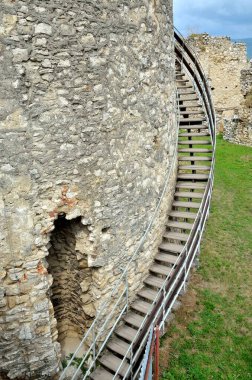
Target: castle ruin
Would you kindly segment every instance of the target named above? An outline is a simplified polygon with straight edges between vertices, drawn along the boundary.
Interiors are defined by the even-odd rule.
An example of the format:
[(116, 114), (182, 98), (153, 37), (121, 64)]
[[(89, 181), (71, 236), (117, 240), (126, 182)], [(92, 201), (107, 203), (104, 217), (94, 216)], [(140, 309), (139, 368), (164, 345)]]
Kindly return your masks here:
[[(2, 0), (0, 6), (0, 75), (1, 79), (0, 120), (0, 185), (1, 238), (0, 243), (0, 379), (52, 379), (59, 371), (62, 358), (72, 352), (91, 322), (102, 301), (110, 296), (114, 284), (121, 273), (121, 269), (132, 255), (153, 213), (164, 186), (165, 176), (176, 153), (177, 131), (172, 5), (170, 0), (97, 1), (37, 0), (30, 1), (14, 0)], [(138, 258), (132, 265), (129, 284), (130, 298), (145, 276), (160, 241), (165, 217), (171, 203), (176, 171), (173, 167), (173, 180), (169, 183), (159, 215)]]
[[(232, 42), (229, 37), (213, 37), (207, 34), (192, 34), (187, 40), (196, 52), (207, 76), (211, 87), (216, 110), (218, 117), (218, 121), (217, 126), (219, 131), (223, 133), (223, 138), (231, 142), (251, 146), (252, 142), (252, 65), (248, 62), (246, 44)], [(247, 100), (251, 98), (251, 101)]]

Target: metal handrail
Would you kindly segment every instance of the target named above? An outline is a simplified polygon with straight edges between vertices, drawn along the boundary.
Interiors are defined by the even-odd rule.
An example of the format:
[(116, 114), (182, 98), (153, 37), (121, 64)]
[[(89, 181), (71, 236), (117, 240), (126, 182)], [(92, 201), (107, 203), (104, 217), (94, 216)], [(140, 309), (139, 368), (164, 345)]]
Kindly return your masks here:
[[(193, 81), (195, 87), (202, 101), (207, 115), (213, 150), (213, 155), (210, 170), (209, 177), (199, 209), (191, 230), (187, 241), (182, 251), (179, 255), (169, 274), (164, 281), (163, 286), (159, 290), (155, 299), (150, 306), (150, 311), (143, 320), (138, 332), (129, 347), (122, 360), (120, 365), (112, 379), (115, 379), (130, 356), (130, 364), (122, 380), (127, 378), (131, 371), (131, 378), (135, 379), (140, 368), (139, 363), (140, 358), (151, 330), (152, 326), (159, 325), (160, 328), (164, 328), (165, 321), (171, 310), (173, 305), (186, 281), (196, 254), (198, 252), (204, 227), (208, 216), (213, 185), (214, 178), (215, 148), (216, 141), (215, 136), (215, 115), (209, 87), (202, 68), (191, 49), (186, 45), (185, 41), (179, 32), (175, 31), (175, 48), (177, 59), (186, 71)], [(126, 296), (126, 302), (122, 309), (116, 322), (106, 336), (101, 347), (96, 354), (95, 350), (98, 339), (102, 334), (106, 326), (107, 321), (111, 319), (114, 312), (125, 294), (126, 285), (110, 313), (95, 337), (88, 351), (71, 379), (75, 379), (77, 373), (91, 352), (94, 353), (93, 360), (89, 363), (89, 367), (82, 379), (85, 380), (89, 375), (94, 367), (99, 356), (113, 332), (121, 316), (128, 306), (128, 299)], [(126, 266), (119, 280), (116, 284), (111, 294), (112, 297), (125, 281), (130, 265), (141, 250), (156, 217), (166, 191), (175, 160), (173, 159), (168, 171), (164, 188), (152, 218), (132, 257)], [(67, 369), (71, 364), (75, 357), (90, 335), (94, 333), (96, 325), (100, 320), (104, 308), (109, 304), (107, 300), (102, 306), (97, 316), (78, 347), (67, 367), (60, 376), (60, 380), (63, 379)]]
[[(189, 274), (190, 269), (198, 249), (199, 249), (204, 227), (208, 216), (213, 187), (215, 158), (216, 142), (216, 136), (215, 132), (216, 128), (216, 122), (212, 99), (210, 90), (202, 68), (195, 55), (191, 49), (187, 46), (183, 37), (175, 30), (174, 36), (176, 41), (175, 48), (177, 58), (187, 73), (192, 79), (197, 91), (201, 96), (208, 119), (208, 124), (212, 142), (213, 151), (212, 160), (209, 177), (199, 210), (192, 229), (186, 244), (180, 256), (186, 254), (186, 257), (179, 269), (176, 277), (173, 281), (169, 291), (174, 287), (177, 281), (179, 281), (181, 273), (183, 273), (183, 268), (187, 267), (189, 256), (189, 264), (184, 275), (183, 281), (181, 280), (174, 296), (165, 314), (160, 319), (159, 316), (160, 312), (166, 307), (167, 296), (162, 301), (161, 305), (155, 314), (155, 318), (151, 320), (153, 326), (157, 321), (160, 329), (163, 327), (166, 319), (170, 312), (173, 304), (180, 292)], [(146, 332), (146, 337), (150, 332), (150, 327)], [(167, 277), (166, 281), (169, 281)]]
[[(216, 135), (215, 130), (215, 124), (216, 124), (214, 108), (211, 93), (207, 79), (198, 57), (196, 53), (191, 46), (189, 47), (186, 43), (185, 39), (178, 30), (174, 27), (175, 47), (175, 51), (178, 59), (178, 57), (182, 56), (182, 60), (185, 65), (185, 67), (190, 76), (193, 76), (194, 79), (202, 96), (204, 102), (209, 104), (209, 107), (205, 107), (210, 121), (210, 127), (213, 146), (215, 147), (215, 139)], [(196, 70), (193, 70), (192, 65), (195, 65)], [(186, 60), (185, 53), (190, 61)], [(197, 74), (197, 78), (193, 75)]]
[(197, 53), (191, 46), (189, 47), (181, 33), (180, 33), (176, 27), (174, 27), (174, 33), (175, 41), (183, 47), (183, 51), (187, 53), (190, 58), (195, 65), (197, 72), (200, 76), (203, 83), (205, 84), (208, 98), (210, 102), (211, 112), (213, 117), (215, 118), (215, 113), (211, 93), (208, 82), (205, 75), (204, 70), (200, 62), (199, 57)]
[[(165, 304), (177, 283), (187, 264), (188, 258), (192, 252), (193, 256), (191, 257), (189, 268), (187, 268), (187, 275), (185, 275), (183, 279), (185, 281), (187, 277), (195, 255), (196, 255), (198, 246), (203, 232), (203, 228), (200, 228), (200, 236), (198, 237), (193, 226), (189, 236), (188, 241), (192, 238), (190, 245), (185, 245), (183, 251), (181, 252), (172, 268), (171, 272), (178, 268), (178, 272), (175, 278), (172, 278), (172, 282), (167, 293), (165, 297), (163, 297), (161, 305), (160, 305), (160, 299), (165, 292), (169, 281), (170, 273), (166, 278), (162, 287), (157, 294), (156, 298), (150, 306), (150, 311), (152, 311), (156, 304), (158, 306), (154, 318), (150, 321), (151, 325), (155, 325), (159, 318), (161, 312)], [(117, 370), (116, 374), (114, 375), (113, 380), (118, 375), (123, 365), (127, 359), (130, 352), (134, 351), (134, 347), (138, 344), (139, 335), (136, 336), (129, 347), (122, 360), (120, 366)], [(142, 349), (142, 346), (150, 332), (150, 327), (145, 330), (144, 337), (141, 337), (142, 345), (138, 346), (138, 349), (134, 355), (133, 359), (131, 364), (134, 365), (134, 363), (137, 359)], [(206, 203), (202, 202), (201, 206), (198, 212), (194, 225), (199, 224), (198, 222), (202, 221), (201, 216), (203, 213), (203, 208), (205, 208)], [(162, 328), (169, 313), (177, 297), (174, 296), (172, 302), (169, 308), (159, 325)], [(150, 318), (150, 314), (147, 314), (138, 330), (140, 332), (143, 330), (146, 323)], [(209, 198), (210, 196), (209, 190), (207, 187), (205, 192), (204, 197)], [(183, 288), (184, 283), (181, 283), (180, 287), (176, 292), (176, 296), (180, 293), (182, 286)], [(196, 249), (191, 252), (195, 242), (197, 242)], [(123, 378), (126, 379), (130, 369), (130, 367)], [(211, 175), (210, 184), (213, 180), (213, 177)], [(84, 376), (83, 380), (86, 378)], [(184, 256), (185, 260), (183, 261)], [(182, 264), (179, 262), (182, 261)]]
[[(203, 196), (202, 201), (186, 244), (181, 252), (172, 268), (171, 272), (178, 268), (178, 271), (174, 279), (172, 276), (172, 281), (169, 280), (170, 274), (167, 277), (162, 287), (159, 291), (155, 299), (150, 307), (151, 314), (153, 314), (153, 309), (157, 304), (158, 306), (155, 311), (154, 318), (149, 314), (147, 314), (138, 330), (139, 332), (134, 339), (121, 362), (120, 366), (114, 376), (113, 379), (118, 375), (123, 365), (126, 361), (130, 352), (139, 344), (139, 336), (142, 330), (146, 332), (141, 337), (141, 342), (139, 347), (132, 359), (129, 367), (123, 378), (126, 379), (132, 366), (135, 364), (146, 340), (150, 332), (150, 327), (159, 321), (159, 327), (163, 328), (166, 319), (172, 308), (172, 307), (185, 283), (195, 256), (199, 248), (204, 226), (206, 222), (209, 210), (214, 178), (215, 152), (215, 116), (210, 93), (207, 81), (202, 79), (202, 81), (196, 80), (197, 88), (203, 99), (205, 108), (207, 112), (213, 147), (213, 156), (207, 185)], [(188, 61), (184, 59), (183, 64), (189, 75), (192, 73), (192, 69), (195, 59), (188, 47), (184, 51), (189, 57), (193, 56), (193, 62)], [(160, 320), (160, 313), (164, 308), (179, 280), (181, 280), (179, 285), (176, 290), (174, 295), (168, 308)], [(199, 71), (199, 76), (204, 78), (203, 70), (197, 61), (197, 65), (195, 65), (196, 73)], [(175, 38), (178, 43), (177, 36), (175, 32)], [(169, 289), (165, 296), (163, 296), (168, 288)], [(185, 44), (185, 42), (183, 38), (183, 48)], [(149, 328), (147, 325), (147, 321), (149, 321)], [(193, 78), (195, 84), (195, 75)]]

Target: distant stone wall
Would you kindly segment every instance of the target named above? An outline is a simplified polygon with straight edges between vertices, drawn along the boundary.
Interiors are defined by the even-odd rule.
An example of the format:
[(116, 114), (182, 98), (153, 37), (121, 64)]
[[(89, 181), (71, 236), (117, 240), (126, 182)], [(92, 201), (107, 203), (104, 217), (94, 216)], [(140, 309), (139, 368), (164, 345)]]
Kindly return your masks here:
[(212, 89), (213, 98), (217, 111), (233, 110), (239, 108), (242, 99), (240, 78), (241, 74), (241, 70), (247, 66), (247, 58), (246, 45), (241, 43), (233, 43), (229, 37), (213, 37), (206, 34), (199, 34), (188, 38), (189, 43), (197, 53), (206, 75), (210, 82), (210, 85)]
[(252, 63), (250, 63), (250, 67), (241, 71), (241, 87), (242, 93), (245, 97), (251, 92), (252, 88)]
[(244, 119), (241, 119), (238, 115), (236, 120), (236, 117), (232, 119), (224, 119), (223, 124), (224, 122), (224, 129), (223, 138), (228, 141), (234, 143), (248, 146), (252, 146), (252, 119), (245, 116), (244, 117), (243, 115)]
[(235, 115), (230, 119), (224, 119), (224, 138), (228, 141), (248, 146), (252, 146), (252, 67), (241, 71), (241, 89), (243, 97), (243, 101), (241, 103), (241, 107)]
[(230, 38), (226, 37), (213, 37), (206, 34), (196, 34), (188, 37), (188, 42), (197, 54), (208, 79), (212, 92), (214, 104), (217, 114), (217, 131), (223, 132), (224, 138), (232, 142), (248, 145), (252, 145), (251, 135), (250, 131), (251, 127), (246, 107), (244, 108), (244, 97), (246, 92), (251, 85), (251, 79), (248, 71), (246, 44), (232, 42)]
[[(70, 277), (69, 292), (75, 292), (83, 302), (75, 301), (68, 319), (79, 339), (82, 332), (74, 328), (81, 323), (79, 314), (82, 307), (85, 327), (89, 325), (102, 302), (110, 297), (110, 292), (146, 230), (164, 186), (166, 174), (176, 153), (177, 127), (175, 111), (174, 51), (171, 1), (162, 0), (90, 1), (44, 0), (24, 1), (3, 0), (0, 4), (0, 171), (0, 261), (2, 266), (0, 272), (0, 375), (13, 379), (49, 379), (59, 371), (62, 349), (58, 335), (63, 336), (66, 326), (60, 327), (61, 309), (67, 301), (61, 289), (67, 286), (67, 273), (72, 269), (81, 285), (74, 289), (72, 272)], [(144, 247), (130, 269), (130, 298), (146, 274), (162, 235), (165, 219), (172, 200), (176, 170), (174, 165), (160, 211)], [(65, 236), (61, 231), (56, 239), (53, 233), (59, 216), (68, 220), (78, 220), (78, 225)], [(59, 235), (66, 240), (64, 244), (58, 242)], [(60, 295), (56, 301), (57, 290)]]

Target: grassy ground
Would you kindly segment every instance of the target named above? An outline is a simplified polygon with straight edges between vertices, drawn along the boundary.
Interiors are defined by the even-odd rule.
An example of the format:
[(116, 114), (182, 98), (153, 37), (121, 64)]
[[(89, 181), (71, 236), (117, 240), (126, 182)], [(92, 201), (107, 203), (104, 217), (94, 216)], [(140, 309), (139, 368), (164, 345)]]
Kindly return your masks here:
[(252, 149), (227, 143), (219, 137), (218, 140), (215, 185), (210, 217), (206, 227), (200, 260), (200, 268), (192, 275), (188, 292), (183, 298), (181, 307), (176, 314), (175, 322), (169, 327), (168, 332), (162, 339), (161, 358), (161, 366), (162, 380), (236, 380), (247, 380), (252, 379), (252, 233)]

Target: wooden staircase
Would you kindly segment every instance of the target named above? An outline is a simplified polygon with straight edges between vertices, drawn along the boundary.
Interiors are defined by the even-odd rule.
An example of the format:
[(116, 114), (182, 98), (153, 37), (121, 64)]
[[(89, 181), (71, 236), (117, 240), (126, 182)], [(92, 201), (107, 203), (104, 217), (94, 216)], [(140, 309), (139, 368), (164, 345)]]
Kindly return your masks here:
[[(199, 99), (189, 78), (181, 71), (177, 71), (176, 75), (180, 116), (180, 127), (178, 147), (179, 159), (177, 181), (172, 208), (167, 219), (166, 229), (163, 235), (163, 240), (159, 247), (159, 250), (149, 270), (149, 275), (144, 281), (142, 289), (138, 292), (135, 300), (130, 306), (129, 310), (122, 320), (121, 326), (115, 330), (114, 334), (106, 346), (106, 350), (99, 360), (99, 365), (89, 377), (94, 380), (112, 380), (131, 344), (137, 335), (146, 315), (152, 313), (153, 303), (167, 276), (171, 276), (175, 268), (174, 266), (187, 241), (201, 203), (209, 176), (211, 165), (213, 149), (204, 108), (199, 102)], [(116, 376), (117, 380), (123, 378), (129, 367), (130, 354), (124, 362)]]
[[(150, 333), (154, 326), (164, 326), (165, 321), (175, 304), (177, 298), (186, 281), (195, 257), (199, 249), (202, 235), (209, 210), (213, 184), (213, 178), (215, 147), (215, 116), (208, 85), (201, 67), (194, 54), (187, 46), (182, 36), (175, 30), (175, 48), (177, 60), (176, 65), (176, 76), (179, 123), (178, 148), (178, 169), (176, 185), (172, 207), (167, 219), (163, 237), (157, 253), (150, 267), (148, 276), (144, 279), (142, 288), (137, 292), (134, 302), (129, 305), (127, 300), (117, 316), (117, 320), (100, 346), (99, 340), (107, 326), (112, 314), (108, 315), (103, 325), (100, 326), (99, 313), (74, 354), (67, 367), (61, 375), (59, 380), (70, 379), (65, 377), (74, 358), (78, 356), (79, 350), (87, 340), (91, 338), (92, 342), (71, 380), (85, 379), (90, 378), (94, 380), (131, 379), (136, 379), (142, 366), (145, 347)], [(122, 297), (127, 296), (127, 287), (120, 283), (119, 289), (123, 289), (114, 303), (115, 312), (122, 301)], [(88, 367), (86, 372), (81, 374), (80, 370), (84, 366)], [(127, 266), (122, 275), (122, 279), (126, 278)]]

